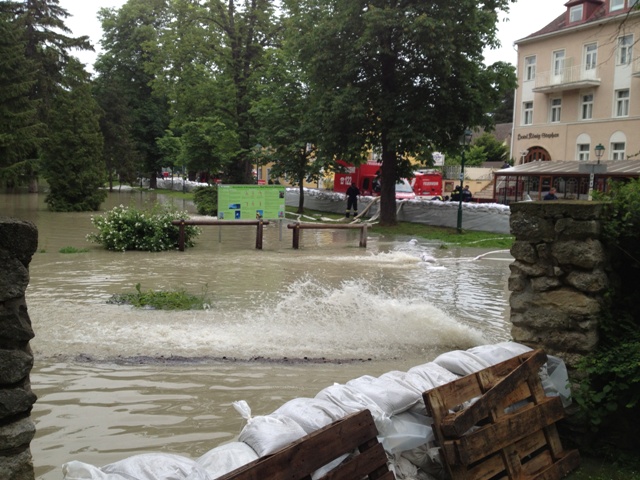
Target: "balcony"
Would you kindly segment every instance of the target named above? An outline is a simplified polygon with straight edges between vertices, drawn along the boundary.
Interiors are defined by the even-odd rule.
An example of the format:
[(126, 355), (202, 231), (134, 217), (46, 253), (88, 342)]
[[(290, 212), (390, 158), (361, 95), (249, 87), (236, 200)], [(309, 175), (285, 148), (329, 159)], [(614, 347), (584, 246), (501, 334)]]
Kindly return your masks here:
[(599, 67), (585, 70), (584, 65), (575, 65), (566, 67), (557, 72), (552, 71), (537, 73), (535, 81), (535, 86), (532, 92), (548, 94), (571, 90), (590, 88), (599, 86), (601, 83), (599, 76)]

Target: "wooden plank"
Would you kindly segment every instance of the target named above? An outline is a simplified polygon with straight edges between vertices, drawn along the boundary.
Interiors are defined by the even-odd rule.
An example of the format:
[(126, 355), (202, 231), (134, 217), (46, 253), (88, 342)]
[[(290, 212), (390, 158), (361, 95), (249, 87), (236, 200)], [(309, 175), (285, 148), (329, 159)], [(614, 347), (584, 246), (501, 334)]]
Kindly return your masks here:
[(571, 472), (580, 466), (580, 461), (579, 452), (576, 450), (567, 451), (563, 457), (542, 471), (533, 476), (531, 480), (559, 480), (567, 476)]
[(390, 473), (387, 464), (386, 454), (381, 444), (378, 443), (375, 447), (369, 449), (349, 459), (344, 463), (329, 472), (324, 476), (319, 478), (322, 480), (352, 480), (358, 477), (364, 471), (372, 472), (377, 470), (383, 468), (378, 477), (370, 476), (370, 478), (383, 478), (382, 473)]
[(369, 410), (363, 410), (335, 422), (294, 442), (290, 445), (267, 457), (263, 457), (221, 477), (220, 480), (300, 480), (344, 454), (360, 449), (361, 453), (354, 458), (363, 457), (353, 465), (362, 467), (361, 462), (368, 458), (366, 465), (370, 469), (360, 476), (364, 476), (378, 468), (386, 467), (386, 454), (377, 440), (378, 433)]
[[(516, 366), (490, 389), (483, 393), (482, 397), (470, 406), (462, 411), (450, 416), (443, 420), (441, 426), (443, 433), (449, 437), (461, 436), (482, 419), (488, 416), (492, 408), (499, 404), (501, 400), (510, 392), (517, 390), (518, 386), (529, 379), (533, 376), (537, 377), (539, 369), (547, 360), (546, 354), (538, 350), (535, 354), (525, 359), (523, 363)], [(486, 370), (476, 374), (479, 379), (487, 378)]]
[(460, 461), (464, 464), (468, 465), (494, 453), (512, 443), (519, 441), (531, 433), (553, 424), (564, 417), (564, 410), (559, 397), (547, 397), (547, 401), (540, 404), (527, 406), (516, 412), (502, 417), (494, 424), (487, 425), (456, 440)]

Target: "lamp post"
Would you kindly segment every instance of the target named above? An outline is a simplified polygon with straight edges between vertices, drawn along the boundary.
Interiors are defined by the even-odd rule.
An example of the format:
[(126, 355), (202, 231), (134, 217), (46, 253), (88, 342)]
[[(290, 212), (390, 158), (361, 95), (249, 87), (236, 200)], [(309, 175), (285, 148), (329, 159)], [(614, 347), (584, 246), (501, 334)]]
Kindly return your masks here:
[(460, 186), (459, 197), (459, 203), (457, 217), (457, 233), (462, 233), (462, 193), (464, 178), (465, 154), (466, 146), (470, 143), (473, 133), (470, 129), (466, 128), (463, 135), (461, 139), (461, 145), (463, 146), (461, 160)]
[[(596, 166), (592, 165), (590, 176), (589, 185), (588, 200), (591, 201), (592, 199), (593, 189), (594, 185), (595, 173)], [(600, 160), (604, 152), (605, 148), (602, 144), (598, 144), (594, 149), (597, 160), (597, 165), (600, 165)]]

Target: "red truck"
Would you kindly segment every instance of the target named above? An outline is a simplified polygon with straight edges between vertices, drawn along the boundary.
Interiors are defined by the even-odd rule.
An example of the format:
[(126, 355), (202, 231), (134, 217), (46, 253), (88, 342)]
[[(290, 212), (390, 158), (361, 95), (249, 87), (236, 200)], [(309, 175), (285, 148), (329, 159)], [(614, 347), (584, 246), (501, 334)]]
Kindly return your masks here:
[[(334, 192), (345, 193), (348, 187), (353, 183), (358, 187), (362, 195), (375, 196), (379, 195), (379, 176), (380, 164), (376, 163), (368, 163), (356, 167), (345, 162), (340, 162), (346, 169), (346, 173), (336, 173), (334, 177)], [(396, 184), (396, 199), (406, 199), (415, 198), (415, 196), (426, 196), (431, 198), (442, 194), (442, 174), (437, 171), (428, 171), (426, 172), (417, 172), (413, 178), (409, 181), (403, 179)]]

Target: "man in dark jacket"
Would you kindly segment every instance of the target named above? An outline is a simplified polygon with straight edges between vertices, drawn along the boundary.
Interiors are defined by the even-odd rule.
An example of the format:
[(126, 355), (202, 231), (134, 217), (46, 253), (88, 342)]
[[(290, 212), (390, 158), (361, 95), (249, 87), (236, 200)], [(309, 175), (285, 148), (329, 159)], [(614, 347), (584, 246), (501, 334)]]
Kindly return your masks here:
[(353, 209), (355, 218), (358, 214), (358, 210), (357, 203), (360, 192), (356, 185), (352, 183), (348, 188), (346, 192), (347, 203), (346, 214), (345, 213), (346, 218), (350, 218), (350, 211), (352, 207)]

